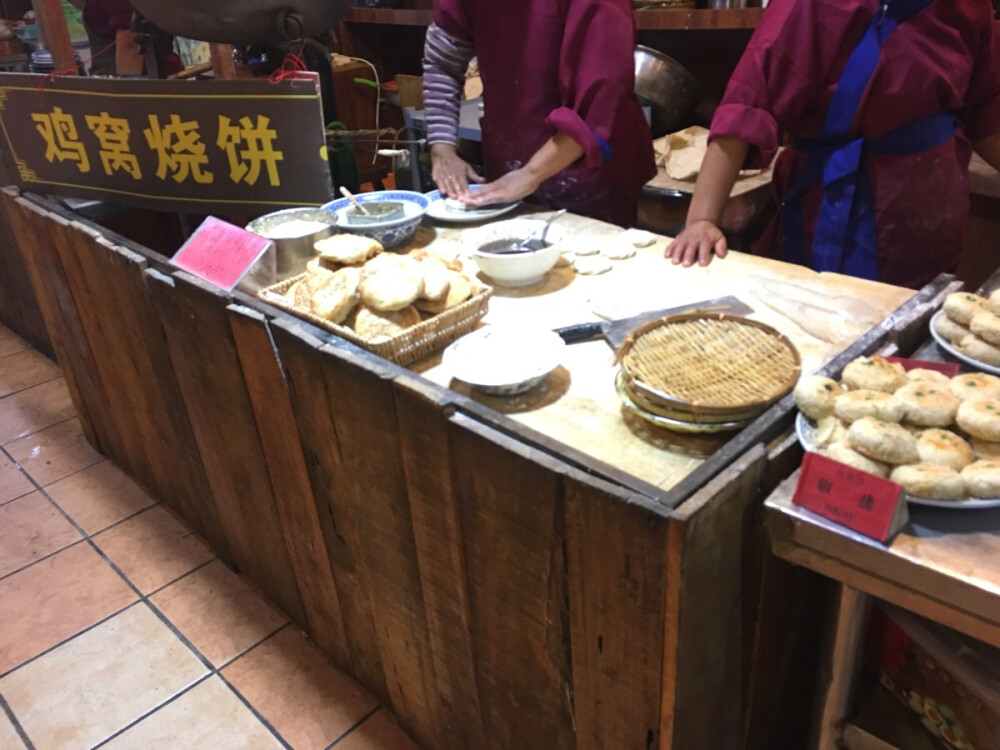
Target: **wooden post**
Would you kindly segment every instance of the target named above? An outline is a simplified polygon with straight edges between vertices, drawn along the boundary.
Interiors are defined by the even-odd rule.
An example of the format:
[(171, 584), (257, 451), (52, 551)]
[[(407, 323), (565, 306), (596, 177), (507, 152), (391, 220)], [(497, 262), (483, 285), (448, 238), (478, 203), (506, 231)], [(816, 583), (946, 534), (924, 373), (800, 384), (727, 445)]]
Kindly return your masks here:
[(210, 53), (213, 71), (216, 79), (233, 79), (237, 78), (235, 65), (232, 55), (232, 49), (231, 45), (214, 43), (210, 45)]
[(60, 0), (31, 0), (38, 18), (45, 43), (52, 55), (54, 70), (63, 71), (76, 67), (74, 51)]

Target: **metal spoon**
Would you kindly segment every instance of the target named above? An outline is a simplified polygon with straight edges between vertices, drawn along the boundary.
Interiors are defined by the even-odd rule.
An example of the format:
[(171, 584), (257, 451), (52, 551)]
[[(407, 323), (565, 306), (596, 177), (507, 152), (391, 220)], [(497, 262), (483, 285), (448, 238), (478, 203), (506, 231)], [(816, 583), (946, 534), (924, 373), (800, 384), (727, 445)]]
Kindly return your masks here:
[(537, 239), (530, 235), (519, 243), (515, 249), (515, 251), (519, 252), (525, 249), (534, 250), (539, 250), (545, 247), (545, 239), (550, 226), (558, 218), (567, 212), (567, 209), (560, 209), (552, 214), (547, 220), (541, 231), (541, 236)]
[(353, 206), (361, 213), (365, 215), (370, 215), (370, 212), (357, 199), (346, 186), (340, 186), (340, 191), (343, 196), (349, 199)]

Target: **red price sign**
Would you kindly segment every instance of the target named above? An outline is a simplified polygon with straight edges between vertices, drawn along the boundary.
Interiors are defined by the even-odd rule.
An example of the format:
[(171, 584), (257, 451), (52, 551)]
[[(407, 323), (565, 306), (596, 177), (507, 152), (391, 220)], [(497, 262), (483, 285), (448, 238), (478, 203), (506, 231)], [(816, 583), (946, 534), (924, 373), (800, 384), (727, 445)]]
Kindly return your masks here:
[(232, 290), (240, 280), (265, 252), (272, 241), (213, 217), (208, 217), (174, 256), (170, 261), (177, 267), (228, 291)]
[(806, 454), (793, 499), (793, 503), (869, 537), (885, 542), (906, 522), (906, 502), (901, 496), (902, 486), (888, 480), (853, 468), (812, 452)]

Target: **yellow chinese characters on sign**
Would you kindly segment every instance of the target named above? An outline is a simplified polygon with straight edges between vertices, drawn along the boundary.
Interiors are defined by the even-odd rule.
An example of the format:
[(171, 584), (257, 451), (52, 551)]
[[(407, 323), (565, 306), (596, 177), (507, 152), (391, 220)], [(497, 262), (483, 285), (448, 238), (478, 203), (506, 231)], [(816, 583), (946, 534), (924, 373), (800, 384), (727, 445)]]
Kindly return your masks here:
[(243, 117), (235, 125), (228, 117), (220, 116), (217, 145), (225, 150), (230, 166), (230, 179), (235, 183), (244, 182), (254, 186), (260, 177), (262, 166), (266, 171), (270, 186), (280, 186), (280, 181), (276, 163), (284, 159), (283, 153), (274, 148), (274, 142), (277, 137), (277, 132), (269, 127), (270, 121), (268, 117), (258, 115), (256, 125), (251, 117)]
[(75, 123), (72, 115), (68, 115), (59, 107), (54, 107), (52, 111), (46, 114), (38, 113), (33, 113), (30, 118), (36, 123), (35, 128), (40, 133), (46, 144), (45, 159), (51, 163), (55, 160), (61, 161), (75, 161), (77, 167), (82, 174), (90, 171), (90, 163), (83, 144), (79, 140)]
[(130, 150), (129, 141), (131, 129), (127, 120), (123, 118), (112, 117), (108, 112), (101, 112), (99, 116), (87, 115), (85, 119), (87, 126), (96, 136), (100, 145), (100, 155), (102, 164), (107, 175), (111, 175), (118, 170), (122, 170), (137, 180), (141, 179), (141, 172), (137, 158)]
[(149, 147), (157, 153), (158, 165), (156, 176), (160, 179), (166, 179), (168, 171), (176, 182), (181, 183), (190, 177), (199, 184), (211, 184), (214, 179), (213, 174), (205, 169), (209, 161), (205, 145), (201, 140), (198, 121), (184, 121), (176, 114), (171, 114), (169, 123), (161, 125), (157, 115), (148, 115), (149, 127), (143, 131)]

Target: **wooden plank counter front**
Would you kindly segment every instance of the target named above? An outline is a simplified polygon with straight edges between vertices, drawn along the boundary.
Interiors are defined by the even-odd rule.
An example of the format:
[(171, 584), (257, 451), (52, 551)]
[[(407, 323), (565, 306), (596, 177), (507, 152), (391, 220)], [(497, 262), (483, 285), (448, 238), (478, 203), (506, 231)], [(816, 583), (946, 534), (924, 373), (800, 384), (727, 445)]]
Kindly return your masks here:
[[(436, 356), (407, 370), (242, 294), (227, 296), (171, 268), (162, 256), (91, 224), (45, 199), (6, 189), (1, 198), (88, 439), (193, 525), (229, 563), (247, 574), (312, 635), (323, 650), (394, 710), (405, 728), (430, 750), (765, 747), (795, 735), (785, 714), (808, 716), (807, 696), (788, 675), (808, 672), (762, 628), (787, 592), (808, 590), (791, 572), (765, 562), (759, 500), (792, 471), (782, 442), (793, 413), (789, 397), (727, 441), (661, 433), (623, 417), (613, 385), (612, 352), (602, 340), (569, 346), (562, 366), (538, 393), (507, 400), (482, 396), (453, 381)], [(678, 269), (662, 260), (663, 238), (601, 277), (576, 277), (567, 269), (556, 270), (537, 288), (495, 291), (487, 321), (554, 327), (595, 319), (594, 309), (632, 313), (734, 294), (796, 343), (809, 370), (835, 354), (838, 361), (899, 339), (896, 324), (931, 306), (938, 287), (913, 292), (734, 254), (706, 269)], [(464, 251), (460, 228), (424, 226), (416, 241), (446, 255)], [(620, 229), (569, 215), (560, 220), (581, 244), (597, 243)], [(816, 305), (777, 304), (777, 294), (803, 288)]]

